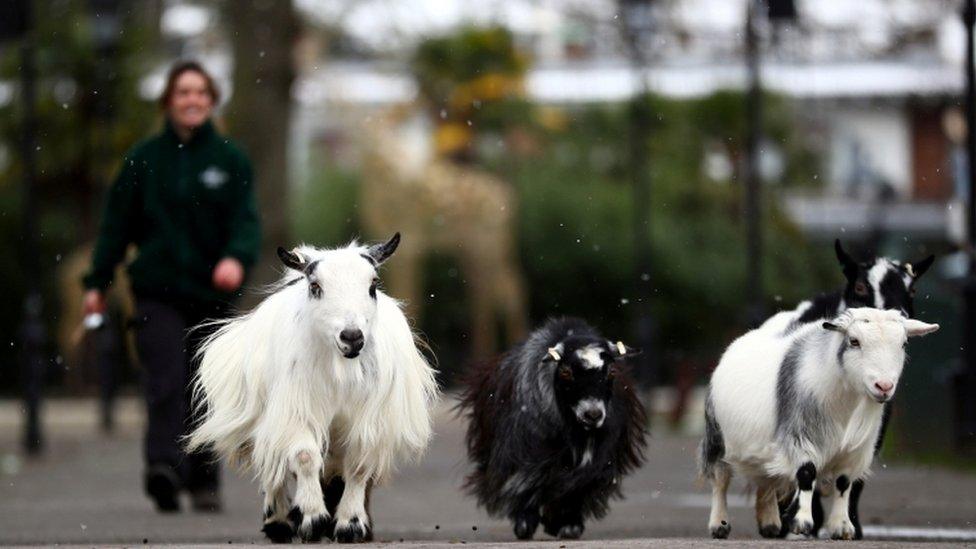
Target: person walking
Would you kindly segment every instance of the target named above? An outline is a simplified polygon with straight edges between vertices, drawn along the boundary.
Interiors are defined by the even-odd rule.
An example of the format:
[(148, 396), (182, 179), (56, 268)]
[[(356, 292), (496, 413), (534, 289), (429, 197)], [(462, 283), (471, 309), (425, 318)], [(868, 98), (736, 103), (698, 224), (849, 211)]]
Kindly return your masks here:
[(144, 375), (148, 422), (145, 435), (145, 489), (159, 511), (172, 512), (180, 510), (179, 493), (187, 490), (197, 511), (220, 511), (219, 466), (210, 451), (186, 455), (182, 450), (182, 439), (194, 421), (191, 389), (195, 350), (209, 330), (192, 328), (207, 320), (226, 316), (244, 281), (246, 271), (256, 263), (260, 242), (260, 225), (254, 199), (254, 184), (250, 162), (242, 151), (213, 127), (212, 116), (220, 94), (210, 74), (198, 63), (186, 60), (171, 67), (159, 104), (165, 120), (163, 131), (134, 146), (124, 157), (119, 174), (109, 190), (91, 266), (83, 281), (85, 287), (84, 310), (86, 315), (105, 312), (105, 291), (111, 285), (115, 266), (122, 261), (130, 244), (135, 244), (137, 255), (127, 268), (136, 302), (136, 316), (130, 321)]

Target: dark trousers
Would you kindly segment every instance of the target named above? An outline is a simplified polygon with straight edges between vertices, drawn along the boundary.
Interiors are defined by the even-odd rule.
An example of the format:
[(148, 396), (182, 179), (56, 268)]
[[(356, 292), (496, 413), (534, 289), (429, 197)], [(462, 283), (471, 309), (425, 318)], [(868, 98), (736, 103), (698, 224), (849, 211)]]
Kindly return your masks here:
[(194, 356), (199, 345), (210, 331), (203, 329), (190, 330), (205, 320), (224, 317), (227, 311), (224, 307), (199, 304), (169, 304), (156, 300), (137, 297), (137, 310), (132, 325), (135, 330), (136, 344), (144, 374), (144, 382), (148, 421), (145, 442), (145, 458), (148, 467), (170, 466), (182, 480), (183, 486), (190, 491), (217, 490), (219, 482), (219, 467), (216, 456), (207, 451), (188, 454), (183, 451), (183, 437), (191, 430), (195, 416), (192, 412), (192, 377), (196, 367)]

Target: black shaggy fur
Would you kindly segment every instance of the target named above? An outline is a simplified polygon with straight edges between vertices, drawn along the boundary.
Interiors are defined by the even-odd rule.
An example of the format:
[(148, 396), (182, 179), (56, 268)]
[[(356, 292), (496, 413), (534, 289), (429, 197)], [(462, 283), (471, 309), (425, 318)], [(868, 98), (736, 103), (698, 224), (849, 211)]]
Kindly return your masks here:
[[(635, 352), (628, 348), (623, 352), (579, 318), (552, 319), (496, 361), (475, 367), (467, 377), (459, 409), (468, 417), (467, 444), (469, 457), (475, 465), (464, 486), (491, 515), (510, 518), (518, 539), (530, 539), (540, 523), (548, 534), (565, 538), (578, 538), (583, 532), (585, 519), (602, 517), (607, 513), (610, 499), (622, 497), (620, 480), (643, 462), (647, 419), (623, 360)], [(603, 403), (606, 413), (601, 425), (585, 422), (594, 419), (574, 412), (574, 406), (583, 399), (596, 399)], [(596, 347), (605, 366), (589, 367), (576, 351)], [(559, 361), (547, 353), (550, 348), (558, 348)]]

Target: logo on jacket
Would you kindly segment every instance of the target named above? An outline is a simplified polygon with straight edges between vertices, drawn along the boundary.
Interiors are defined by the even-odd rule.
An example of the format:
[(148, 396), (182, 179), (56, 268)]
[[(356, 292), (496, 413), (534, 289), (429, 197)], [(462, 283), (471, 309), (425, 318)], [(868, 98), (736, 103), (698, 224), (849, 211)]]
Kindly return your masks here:
[(228, 174), (224, 171), (215, 166), (210, 166), (200, 174), (200, 180), (206, 188), (213, 190), (218, 188), (225, 184), (228, 179)]

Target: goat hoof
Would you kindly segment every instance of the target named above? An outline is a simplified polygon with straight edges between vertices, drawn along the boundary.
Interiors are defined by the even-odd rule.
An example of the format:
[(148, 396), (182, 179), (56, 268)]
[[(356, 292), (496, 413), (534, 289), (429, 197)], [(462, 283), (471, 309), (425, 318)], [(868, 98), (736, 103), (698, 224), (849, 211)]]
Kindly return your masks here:
[(569, 524), (561, 527), (558, 533), (558, 538), (563, 539), (579, 539), (583, 532), (584, 528), (582, 524)]
[(336, 523), (334, 531), (334, 541), (341, 543), (360, 543), (366, 541), (367, 537), (367, 530), (358, 517), (353, 517), (346, 523)]
[(731, 529), (731, 525), (726, 521), (722, 521), (721, 524), (711, 527), (711, 537), (715, 539), (725, 539), (729, 536)]
[(518, 540), (527, 540), (532, 539), (538, 526), (538, 518), (534, 518), (526, 516), (520, 516), (515, 519), (514, 532)]
[(262, 531), (271, 542), (277, 544), (286, 543), (290, 543), (294, 535), (294, 531), (292, 527), (288, 522), (282, 521), (271, 521), (264, 524)]
[(779, 538), (781, 533), (782, 529), (780, 525), (772, 524), (760, 525), (759, 532), (760, 536), (764, 538)]
[(812, 536), (814, 529), (814, 524), (812, 520), (794, 520), (790, 533), (796, 535), (808, 537)]
[(305, 542), (317, 542), (321, 541), (329, 526), (331, 519), (327, 513), (304, 516), (298, 528), (299, 537)]
[(829, 525), (828, 528), (831, 540), (853, 540), (856, 536), (856, 532), (854, 526), (849, 522), (845, 521), (839, 524)]

